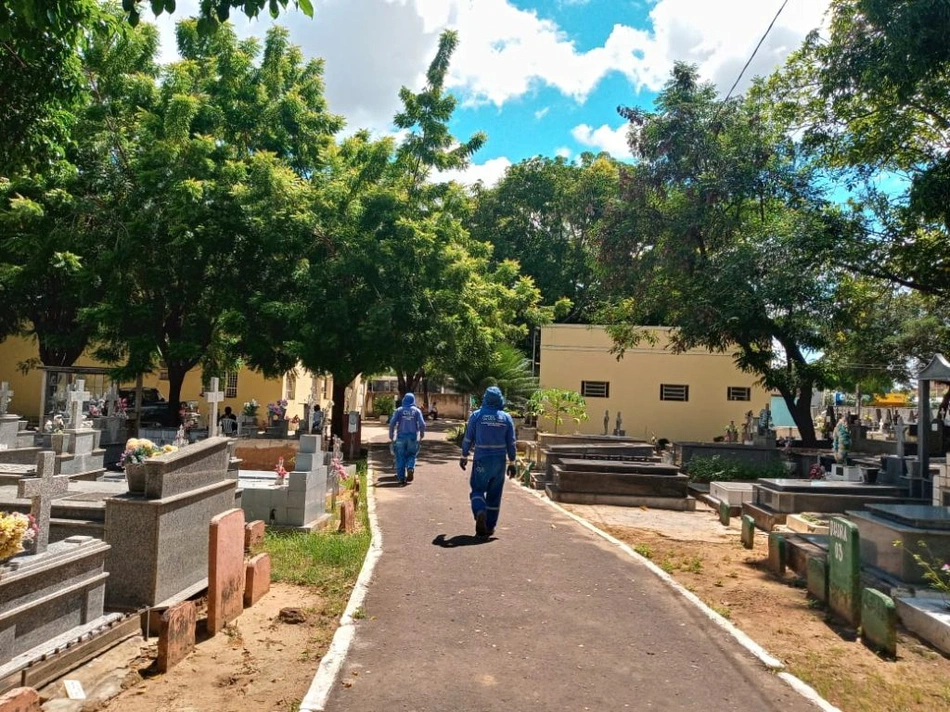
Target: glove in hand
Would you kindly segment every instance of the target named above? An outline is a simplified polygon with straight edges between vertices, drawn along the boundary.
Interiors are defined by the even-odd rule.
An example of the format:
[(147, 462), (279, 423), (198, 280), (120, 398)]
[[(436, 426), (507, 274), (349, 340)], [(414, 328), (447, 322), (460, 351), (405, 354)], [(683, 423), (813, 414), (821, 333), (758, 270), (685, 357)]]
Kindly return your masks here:
[(468, 459), (465, 457), (461, 457), (459, 461), (459, 465), (462, 470), (465, 470), (467, 466)]
[(516, 468), (514, 464), (509, 464), (506, 471), (508, 477), (515, 477), (516, 473)]

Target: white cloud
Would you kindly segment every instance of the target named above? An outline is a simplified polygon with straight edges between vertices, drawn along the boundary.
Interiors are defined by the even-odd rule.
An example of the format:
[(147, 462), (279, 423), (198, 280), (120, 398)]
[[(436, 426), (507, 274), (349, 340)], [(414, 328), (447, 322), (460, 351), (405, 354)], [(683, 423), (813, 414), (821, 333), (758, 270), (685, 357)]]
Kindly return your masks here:
[(506, 157), (490, 159), (481, 164), (472, 163), (466, 169), (445, 171), (434, 175), (434, 179), (441, 181), (455, 181), (467, 185), (473, 185), (480, 181), (487, 187), (495, 184), (502, 178), (506, 170), (513, 163)]
[(545, 107), (541, 109), (534, 112), (535, 118), (539, 120), (548, 114), (550, 110), (550, 107)]
[(615, 158), (629, 158), (630, 152), (626, 139), (627, 131), (627, 125), (614, 129), (605, 124), (595, 129), (586, 124), (580, 124), (572, 129), (571, 134), (582, 145), (608, 152)]
[(555, 154), (556, 156), (564, 158), (570, 158), (573, 152), (569, 147), (563, 146), (556, 149)]
[[(276, 20), (290, 29), (292, 41), (301, 46), (306, 56), (326, 58), (326, 93), (332, 110), (345, 115), (349, 124), (385, 132), (399, 104), (397, 93), (400, 85), (419, 89), (443, 28), (458, 28), (460, 42), (450, 70), (449, 86), (469, 105), (489, 103), (499, 106), (547, 86), (582, 103), (605, 77), (620, 73), (636, 88), (658, 89), (664, 83), (675, 59), (698, 63), (703, 76), (716, 82), (721, 91), (727, 91), (775, 13), (777, 3), (754, 0), (729, 0), (727, 12), (722, 3), (705, 0), (654, 0), (644, 27), (632, 27), (633, 6), (616, 3), (616, 22), (602, 44), (583, 51), (553, 20), (541, 18), (535, 11), (517, 8), (508, 0), (316, 0), (313, 20), (290, 8)], [(807, 32), (820, 24), (829, 0), (790, 0), (748, 71), (739, 92), (755, 74), (767, 74), (798, 46)], [(165, 60), (173, 57), (173, 21), (194, 12), (200, 0), (179, 0), (177, 14), (160, 18)], [(251, 22), (237, 10), (231, 13), (240, 36), (262, 36), (273, 23), (267, 14)]]

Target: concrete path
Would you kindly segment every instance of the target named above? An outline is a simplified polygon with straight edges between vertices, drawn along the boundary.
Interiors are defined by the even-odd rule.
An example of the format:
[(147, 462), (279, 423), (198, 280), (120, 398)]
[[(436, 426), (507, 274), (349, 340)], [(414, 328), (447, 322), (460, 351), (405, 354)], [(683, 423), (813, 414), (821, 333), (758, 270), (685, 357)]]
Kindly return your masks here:
[(468, 501), (467, 474), (458, 469), (459, 450), (432, 435), (424, 441), (414, 483), (404, 488), (395, 486), (390, 455), (383, 444), (371, 449), (383, 549), (350, 652), (326, 707), (330, 712), (463, 711), (485, 712), (615, 710), (803, 712), (815, 709), (646, 568), (519, 487), (507, 482), (496, 536), (483, 544), (476, 538)]

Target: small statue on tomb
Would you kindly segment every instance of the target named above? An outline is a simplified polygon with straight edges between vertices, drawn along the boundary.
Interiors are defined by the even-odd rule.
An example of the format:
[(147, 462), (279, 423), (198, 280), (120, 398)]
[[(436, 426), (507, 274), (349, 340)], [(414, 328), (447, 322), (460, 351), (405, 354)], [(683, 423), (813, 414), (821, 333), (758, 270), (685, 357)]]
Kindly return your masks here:
[(752, 440), (753, 425), (754, 417), (753, 411), (749, 410), (746, 414), (742, 432), (742, 442), (748, 442)]
[(734, 443), (738, 442), (738, 435), (739, 437), (738, 429), (733, 419), (729, 423), (725, 429), (725, 442)]
[(609, 423), (609, 410), (605, 410), (603, 424), (603, 435), (608, 435)]
[(621, 435), (622, 423), (622, 416), (620, 411), (618, 411), (615, 422), (615, 428), (614, 435)]
[(767, 435), (771, 427), (771, 415), (768, 406), (766, 406), (761, 409), (758, 417), (757, 432), (758, 435), (763, 436)]
[(848, 424), (847, 416), (842, 416), (835, 427), (833, 436), (832, 449), (836, 462), (840, 464), (847, 464), (847, 458), (851, 444), (851, 436)]

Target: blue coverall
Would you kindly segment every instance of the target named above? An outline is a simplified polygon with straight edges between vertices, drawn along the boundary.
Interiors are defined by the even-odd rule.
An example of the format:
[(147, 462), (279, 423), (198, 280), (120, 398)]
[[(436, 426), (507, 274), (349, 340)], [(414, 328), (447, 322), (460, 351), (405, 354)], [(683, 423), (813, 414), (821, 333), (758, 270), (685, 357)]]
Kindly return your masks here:
[(499, 517), (501, 501), (505, 478), (505, 456), (513, 463), (516, 457), (514, 424), (509, 414), (503, 410), (504, 399), (499, 388), (492, 386), (485, 391), (481, 407), (472, 414), (468, 422), (462, 445), (463, 461), (475, 445), (472, 471), (470, 477), (470, 493), (472, 513), (478, 523), (480, 512), (486, 512), (485, 519), (487, 534), (493, 533)]
[(415, 404), (415, 397), (413, 393), (407, 393), (404, 397), (402, 406), (393, 413), (389, 425), (389, 438), (392, 442), (396, 433), (396, 438), (393, 444), (396, 461), (396, 479), (401, 483), (405, 482), (407, 469), (415, 471), (416, 457), (419, 450), (419, 442), (424, 436), (426, 428), (425, 420), (421, 410)]

